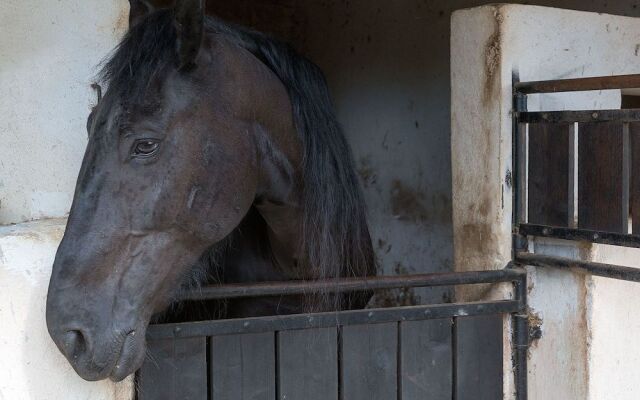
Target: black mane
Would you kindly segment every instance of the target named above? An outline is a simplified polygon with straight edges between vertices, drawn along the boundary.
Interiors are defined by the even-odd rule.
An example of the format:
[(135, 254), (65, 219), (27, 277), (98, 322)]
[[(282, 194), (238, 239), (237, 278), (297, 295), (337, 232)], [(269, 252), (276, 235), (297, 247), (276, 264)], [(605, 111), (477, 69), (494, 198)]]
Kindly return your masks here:
[[(319, 278), (372, 275), (375, 271), (375, 260), (367, 225), (365, 207), (359, 183), (355, 173), (350, 148), (337, 121), (324, 76), (318, 67), (298, 54), (288, 46), (260, 33), (227, 24), (207, 16), (204, 31), (220, 33), (252, 53), (275, 73), (287, 88), (292, 103), (294, 120), (304, 146), (304, 218), (302, 238), (305, 259), (299, 260)], [(176, 63), (175, 45), (176, 39), (172, 10), (159, 10), (150, 14), (130, 29), (100, 72), (101, 80), (120, 98), (139, 103), (151, 79), (165, 68)]]

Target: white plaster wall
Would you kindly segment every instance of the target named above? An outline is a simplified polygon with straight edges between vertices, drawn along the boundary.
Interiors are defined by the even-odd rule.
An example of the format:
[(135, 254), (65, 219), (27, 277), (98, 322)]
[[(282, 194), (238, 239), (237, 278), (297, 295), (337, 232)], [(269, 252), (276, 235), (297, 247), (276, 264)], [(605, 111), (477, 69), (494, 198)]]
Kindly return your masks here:
[(90, 86), (96, 71), (95, 66), (115, 45), (128, 24), (128, 0), (65, 0), (55, 1), (33, 0), (2, 0), (0, 11), (0, 135), (0, 225), (48, 217), (61, 217), (68, 212), (79, 167), (86, 143), (86, 118), (96, 98)]
[(0, 228), (0, 356), (0, 400), (133, 400), (133, 383), (130, 379), (116, 385), (110, 381), (87, 382), (78, 377), (67, 361), (58, 350), (48, 334), (45, 319), (46, 294), (55, 252), (64, 230), (66, 219), (47, 220)]
[[(543, 322), (543, 339), (535, 343), (530, 358), (531, 392), (541, 394), (550, 389), (548, 383), (558, 377), (559, 371), (570, 371), (562, 385), (553, 385), (554, 395), (564, 399), (619, 400), (631, 400), (640, 398), (640, 343), (636, 338), (640, 332), (640, 287), (637, 283), (627, 282), (544, 268), (529, 268), (533, 284), (530, 299), (531, 308)], [(535, 252), (575, 259), (584, 259), (638, 268), (640, 250), (603, 245), (596, 245), (580, 247), (573, 242), (546, 239), (538, 239), (532, 243)]]
[[(530, 283), (529, 302), (531, 316), (530, 321), (535, 324), (542, 320), (542, 339), (534, 342), (530, 351), (529, 364), (529, 388), (530, 398), (536, 400), (551, 399), (584, 400), (588, 399), (590, 374), (589, 351), (591, 343), (589, 331), (591, 327), (590, 306), (592, 294), (588, 289), (592, 282), (591, 277), (566, 271), (528, 267)], [(542, 239), (530, 242), (530, 250), (538, 253), (576, 259), (589, 257), (590, 247), (579, 248), (572, 242)]]
[[(115, 45), (127, 26), (128, 4), (126, 0), (105, 1), (99, 0), (2, 0), (0, 13), (0, 225), (65, 215), (68, 211), (86, 141), (85, 121), (91, 106), (95, 101), (95, 94), (90, 88), (96, 65)], [(133, 398), (132, 380), (116, 385), (109, 381), (94, 383), (85, 382), (78, 377), (50, 339), (45, 324), (45, 300), (53, 260), (66, 220), (43, 220), (38, 222), (0, 227), (0, 384), (0, 400), (128, 400)]]
[[(593, 277), (591, 287), (591, 300), (589, 311), (591, 323), (590, 354), (590, 399), (634, 400), (640, 398), (640, 339), (640, 284), (597, 277)], [(592, 259), (597, 262), (602, 262), (639, 268), (640, 250), (599, 245), (595, 247)]]
[[(531, 6), (493, 5), (455, 12), (452, 21), (452, 149), (454, 248), (456, 270), (463, 270), (479, 266), (483, 268), (502, 268), (511, 255), (511, 189), (505, 178), (511, 166), (511, 72), (517, 69), (523, 81), (634, 73), (640, 72), (640, 63), (635, 49), (640, 40), (640, 19)], [(530, 399), (636, 399), (639, 395), (636, 349), (634, 344), (624, 345), (634, 341), (640, 326), (640, 302), (640, 287), (570, 273), (540, 269), (532, 270), (530, 290), (532, 311), (542, 317), (544, 336), (531, 350), (529, 377)], [(555, 96), (532, 96), (531, 109), (591, 109), (620, 107), (620, 93), (615, 91)], [(539, 241), (534, 244), (537, 252), (634, 265), (639, 252), (605, 250), (603, 246), (583, 247), (574, 243), (554, 241)], [(482, 290), (460, 290), (457, 295), (467, 300), (487, 296)], [(619, 305), (622, 296), (627, 296), (626, 304)]]

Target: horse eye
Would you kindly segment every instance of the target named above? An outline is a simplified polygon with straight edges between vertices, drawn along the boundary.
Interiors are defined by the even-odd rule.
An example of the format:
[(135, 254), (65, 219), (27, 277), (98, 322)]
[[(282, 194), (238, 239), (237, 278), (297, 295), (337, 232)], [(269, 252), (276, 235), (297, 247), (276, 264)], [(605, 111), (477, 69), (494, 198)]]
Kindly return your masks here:
[(147, 139), (143, 139), (135, 142), (133, 146), (132, 152), (133, 156), (140, 157), (148, 157), (154, 155), (159, 147), (159, 142), (155, 140)]

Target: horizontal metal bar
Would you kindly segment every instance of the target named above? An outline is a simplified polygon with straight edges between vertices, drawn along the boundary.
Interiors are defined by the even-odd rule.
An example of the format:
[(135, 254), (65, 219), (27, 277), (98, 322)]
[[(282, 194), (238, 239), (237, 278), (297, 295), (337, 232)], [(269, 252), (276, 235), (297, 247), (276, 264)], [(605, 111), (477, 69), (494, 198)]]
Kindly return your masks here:
[(597, 276), (620, 280), (636, 282), (640, 282), (640, 269), (616, 265), (574, 260), (560, 257), (541, 255), (529, 253), (518, 253), (516, 256), (516, 262), (524, 265), (528, 265), (540, 267), (545, 267), (576, 270)]
[(635, 74), (631, 75), (627, 75), (609, 76), (554, 80), (523, 82), (519, 82), (514, 85), (514, 91), (524, 94), (547, 93), (599, 90), (617, 89), (640, 88), (640, 74)]
[(611, 109), (609, 110), (570, 111), (551, 111), (529, 112), (523, 112), (517, 113), (517, 120), (521, 123), (572, 123), (576, 122), (580, 123), (599, 122), (636, 122), (640, 121), (640, 109)]
[(525, 236), (532, 236), (554, 238), (566, 240), (581, 241), (627, 247), (640, 248), (640, 236), (636, 235), (578, 229), (530, 224), (521, 224), (518, 229), (518, 233)]
[(519, 280), (522, 272), (510, 269), (501, 270), (429, 274), (397, 276), (384, 276), (365, 278), (347, 278), (326, 280), (310, 281), (267, 282), (251, 284), (229, 284), (218, 286), (203, 287), (192, 291), (180, 296), (180, 300), (208, 300), (266, 296), (299, 295), (317, 293), (338, 293), (387, 289), (461, 285), (512, 282)]
[(152, 340), (224, 335), (231, 334), (256, 333), (303, 329), (396, 322), (487, 315), (506, 314), (519, 312), (521, 307), (520, 301), (515, 300), (503, 300), (498, 301), (432, 305), (358, 310), (309, 314), (302, 314), (226, 320), (220, 320), (174, 324), (156, 325), (150, 325), (147, 334), (147, 339)]

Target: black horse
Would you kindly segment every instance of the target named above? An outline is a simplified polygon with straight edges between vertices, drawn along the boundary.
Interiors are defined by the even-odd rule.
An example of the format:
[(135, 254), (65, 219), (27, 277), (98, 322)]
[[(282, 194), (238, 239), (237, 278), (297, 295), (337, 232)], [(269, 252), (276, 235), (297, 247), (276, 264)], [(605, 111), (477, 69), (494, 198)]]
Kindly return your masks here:
[[(121, 380), (139, 368), (145, 356), (145, 331), (152, 317), (165, 310), (199, 270), (199, 282), (247, 282), (374, 275), (375, 263), (361, 194), (348, 145), (335, 118), (324, 77), (319, 69), (286, 46), (260, 34), (204, 16), (203, 0), (179, 0), (175, 8), (153, 10), (142, 0), (131, 0), (130, 30), (100, 72), (107, 90), (88, 120), (89, 138), (65, 235), (57, 253), (48, 292), (47, 319), (49, 333), (80, 376), (88, 380)], [(331, 297), (316, 298), (265, 298), (228, 303), (226, 317), (236, 317), (365, 306), (368, 295)]]

